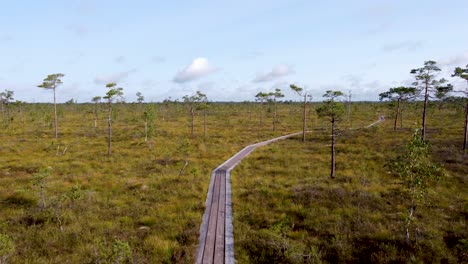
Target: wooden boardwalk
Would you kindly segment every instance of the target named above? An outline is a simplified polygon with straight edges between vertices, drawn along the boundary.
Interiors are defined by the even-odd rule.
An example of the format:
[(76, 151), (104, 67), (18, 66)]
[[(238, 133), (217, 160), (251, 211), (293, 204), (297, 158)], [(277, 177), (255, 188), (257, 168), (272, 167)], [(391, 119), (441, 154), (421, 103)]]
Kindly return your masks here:
[[(242, 159), (248, 155), (258, 147), (267, 145), (276, 141), (303, 134), (299, 132), (279, 137), (247, 146), (222, 164), (212, 172), (208, 193), (205, 205), (205, 210), (202, 223), (200, 229), (199, 245), (196, 260), (196, 264), (220, 264), (224, 263), (229, 264), (234, 264), (234, 244), (232, 220), (232, 208), (231, 195), (230, 172)], [(382, 115), (378, 121), (373, 123), (365, 128), (371, 127), (385, 120)]]
[(302, 134), (302, 132), (300, 132), (249, 145), (240, 151), (213, 171), (211, 175), (211, 179), (205, 206), (205, 211), (202, 224), (200, 228), (200, 236), (196, 262), (200, 264), (209, 264), (211, 263), (218, 264), (224, 263), (229, 264), (234, 264), (234, 245), (232, 221), (232, 208), (231, 195), (230, 172), (242, 159), (248, 155), (258, 147), (266, 145), (275, 141)]

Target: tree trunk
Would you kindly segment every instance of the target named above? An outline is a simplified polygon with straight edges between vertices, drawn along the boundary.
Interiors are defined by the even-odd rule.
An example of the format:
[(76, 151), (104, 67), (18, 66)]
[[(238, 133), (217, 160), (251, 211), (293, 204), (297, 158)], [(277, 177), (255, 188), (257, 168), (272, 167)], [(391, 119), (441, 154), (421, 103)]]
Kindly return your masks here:
[(54, 85), (53, 89), (54, 99), (54, 117), (55, 121), (54, 119), (55, 133), (55, 137), (57, 140), (58, 136), (58, 119), (57, 114), (56, 97), (56, 90)]
[(464, 134), (464, 139), (463, 150), (465, 156), (467, 154), (468, 134), (468, 102), (466, 102), (465, 107), (465, 117)]
[(110, 156), (112, 153), (112, 122), (111, 118), (112, 108), (111, 102), (109, 100), (108, 109), (108, 155)]
[(306, 94), (304, 94), (304, 98), (303, 113), (303, 130), (302, 141), (305, 142), (306, 136), (306, 119), (307, 103), (307, 98)]
[(429, 97), (428, 91), (429, 87), (427, 86), (430, 84), (426, 84), (425, 89), (424, 106), (423, 110), (422, 123), (422, 129), (421, 133), (422, 137), (422, 140), (425, 141), (426, 127), (426, 122), (427, 108)]
[(410, 227), (412, 222), (415, 209), (414, 203), (414, 199), (411, 199), (411, 205), (409, 211), (408, 218), (407, 218), (405, 227), (406, 231), (406, 243), (409, 244), (410, 242)]
[(335, 177), (335, 120), (336, 119), (332, 118), (332, 132), (331, 149), (331, 178), (334, 179)]
[(194, 137), (194, 110), (192, 106), (191, 111), (191, 136), (193, 140)]
[(395, 117), (394, 126), (394, 131), (396, 131), (398, 118), (400, 110), (400, 99), (398, 99), (397, 102), (397, 108)]

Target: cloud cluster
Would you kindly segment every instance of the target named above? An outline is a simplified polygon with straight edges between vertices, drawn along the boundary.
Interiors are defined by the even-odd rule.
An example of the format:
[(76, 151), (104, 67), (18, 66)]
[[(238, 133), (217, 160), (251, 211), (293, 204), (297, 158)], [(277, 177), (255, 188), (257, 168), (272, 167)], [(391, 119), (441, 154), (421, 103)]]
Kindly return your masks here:
[(268, 82), (291, 74), (294, 73), (293, 69), (289, 66), (284, 64), (280, 64), (280, 65), (275, 66), (270, 72), (258, 74), (257, 75), (253, 80), (253, 82)]
[(207, 59), (202, 57), (194, 59), (194, 60), (187, 66), (182, 70), (177, 73), (173, 79), (174, 82), (178, 83), (182, 83), (189, 82), (195, 80), (212, 73), (216, 71), (217, 69), (209, 63)]

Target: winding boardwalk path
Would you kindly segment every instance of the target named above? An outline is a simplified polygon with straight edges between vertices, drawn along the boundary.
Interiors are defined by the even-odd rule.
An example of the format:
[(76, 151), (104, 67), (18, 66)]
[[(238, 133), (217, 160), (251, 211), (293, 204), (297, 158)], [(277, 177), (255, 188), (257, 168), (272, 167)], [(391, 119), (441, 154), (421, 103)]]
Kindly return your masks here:
[[(202, 223), (200, 227), (200, 232), (199, 245), (196, 260), (196, 264), (211, 264), (209, 263), (219, 264), (223, 263), (230, 264), (234, 264), (234, 244), (232, 218), (232, 211), (230, 171), (241, 162), (240, 161), (252, 152), (258, 147), (264, 146), (279, 140), (286, 139), (303, 133), (298, 132), (249, 145), (244, 148), (214, 170), (212, 172)], [(364, 128), (368, 128), (374, 126), (384, 121), (384, 117), (380, 115), (379, 120)]]

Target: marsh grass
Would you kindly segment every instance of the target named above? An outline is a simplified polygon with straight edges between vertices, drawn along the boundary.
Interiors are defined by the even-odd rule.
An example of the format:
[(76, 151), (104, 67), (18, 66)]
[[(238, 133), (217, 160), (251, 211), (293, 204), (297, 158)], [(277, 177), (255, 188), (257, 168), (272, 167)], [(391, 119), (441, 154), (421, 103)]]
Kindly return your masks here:
[[(385, 164), (404, 151), (404, 146), (417, 126), (420, 116), (406, 112), (405, 128), (392, 132), (392, 122), (386, 122), (376, 127), (363, 130), (342, 130), (337, 142), (337, 179), (329, 179), (329, 132), (309, 133), (307, 142), (303, 145), (299, 137), (283, 141), (256, 150), (232, 172), (233, 186), (234, 235), (236, 239), (235, 256), (239, 263), (289, 263), (350, 262), (354, 263), (423, 262), (439, 262), (460, 263), (468, 261), (466, 215), (468, 203), (467, 184), (468, 161), (462, 155), (460, 142), (462, 134), (462, 117), (456, 109), (447, 108), (442, 110), (430, 109), (428, 137), (433, 149), (433, 160), (444, 165), (447, 175), (443, 182), (430, 189), (426, 203), (417, 208), (416, 237), (409, 243), (405, 243), (404, 220), (408, 201), (398, 179), (389, 174)], [(373, 120), (370, 114), (386, 114), (386, 104), (362, 104), (352, 110), (353, 125), (361, 126)], [(414, 109), (419, 105), (409, 105)], [(342, 128), (348, 125), (343, 121)]]
[[(113, 115), (113, 156), (107, 156), (106, 133), (107, 126), (103, 105), (97, 105), (97, 122), (95, 123), (95, 104), (58, 105), (59, 129), (59, 139), (54, 139), (51, 104), (27, 104), (11, 110), (12, 121), (1, 124), (0, 133), (0, 234), (5, 234), (15, 245), (15, 252), (10, 252), (8, 260), (12, 263), (103, 263), (115, 261), (137, 263), (190, 263), (194, 261), (209, 180), (210, 171), (248, 144), (292, 131), (300, 125), (300, 120), (286, 116), (290, 106), (279, 105), (279, 118), (276, 132), (271, 132), (272, 116), (266, 113), (264, 126), (258, 126), (258, 112), (247, 112), (256, 105), (230, 104), (213, 104), (209, 109), (207, 123), (207, 138), (203, 141), (203, 126), (201, 113), (195, 116), (195, 139), (190, 140), (190, 115), (183, 104), (155, 104), (154, 132), (145, 143), (144, 105), (130, 104), (115, 104)], [(35, 174), (47, 167), (53, 168), (40, 184), (34, 184)], [(183, 174), (177, 176), (187, 157), (189, 163)], [(190, 144), (186, 151), (179, 151), (186, 140)]]
[[(207, 138), (203, 140), (203, 117), (200, 113), (195, 116), (195, 138), (190, 140), (190, 114), (184, 105), (173, 103), (154, 104), (153, 133), (145, 143), (144, 104), (115, 104), (113, 115), (113, 155), (107, 156), (105, 113), (99, 110), (95, 128), (95, 104), (58, 105), (59, 139), (54, 138), (51, 104), (27, 104), (11, 109), (12, 120), (0, 126), (0, 231), (14, 246), (14, 251), (8, 253), (8, 260), (12, 263), (103, 263), (116, 261), (134, 263), (193, 263), (211, 170), (247, 145), (274, 137), (302, 130), (301, 104), (278, 104), (277, 132), (272, 131), (273, 114), (265, 107), (264, 122), (260, 125), (259, 105), (248, 103), (212, 103), (207, 114)], [(312, 111), (308, 118), (308, 128), (315, 131), (308, 135), (306, 144), (301, 144), (299, 136), (254, 151), (233, 173), (234, 222), (237, 260), (242, 263), (276, 260), (282, 262), (357, 260), (359, 255), (372, 255), (376, 260), (406, 258), (413, 254), (418, 261), (432, 256), (454, 260), (463, 254), (466, 224), (466, 161), (459, 155), (462, 115), (455, 109), (434, 110), (428, 120), (428, 136), (434, 146), (434, 159), (445, 165), (450, 175), (430, 193), (430, 204), (419, 212), (419, 237), (415, 249), (409, 250), (399, 242), (404, 207), (397, 180), (388, 175), (383, 164), (404, 149), (404, 144), (417, 122), (417, 116), (406, 110), (405, 128), (393, 133), (389, 123), (367, 130), (346, 131), (347, 127), (358, 128), (375, 121), (380, 113), (386, 113), (389, 109), (385, 104), (357, 103), (353, 105), (350, 124), (343, 124), (337, 147), (337, 180), (328, 179), (329, 148), (326, 123), (316, 117)], [(50, 176), (45, 177), (42, 191), (34, 182), (34, 173), (51, 166)], [(189, 163), (183, 174), (178, 176), (186, 158), (180, 147), (187, 139), (191, 145), (187, 150)], [(47, 204), (41, 207), (41, 196)]]

